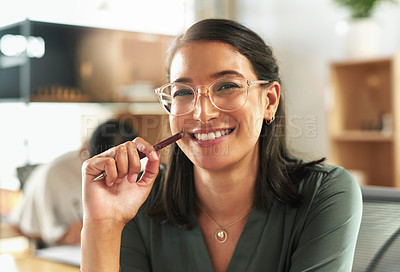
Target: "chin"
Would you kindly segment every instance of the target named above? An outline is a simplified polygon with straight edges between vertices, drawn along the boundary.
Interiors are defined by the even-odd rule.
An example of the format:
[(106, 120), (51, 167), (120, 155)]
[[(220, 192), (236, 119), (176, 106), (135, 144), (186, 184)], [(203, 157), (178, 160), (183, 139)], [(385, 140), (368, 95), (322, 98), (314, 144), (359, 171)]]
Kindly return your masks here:
[(195, 166), (210, 170), (216, 170), (223, 169), (229, 166), (229, 165), (233, 163), (234, 158), (233, 154), (226, 153), (218, 153), (208, 154), (205, 153), (201, 154), (190, 154), (190, 159), (194, 164)]

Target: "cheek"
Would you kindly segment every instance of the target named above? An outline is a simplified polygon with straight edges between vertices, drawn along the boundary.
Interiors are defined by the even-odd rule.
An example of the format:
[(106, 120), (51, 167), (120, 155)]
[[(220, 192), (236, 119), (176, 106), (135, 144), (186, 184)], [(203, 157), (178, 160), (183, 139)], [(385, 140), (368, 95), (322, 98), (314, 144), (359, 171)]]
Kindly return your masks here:
[(169, 122), (172, 135), (173, 134), (178, 133), (179, 131), (179, 119), (176, 117), (170, 116), (169, 118)]
[(183, 131), (187, 131), (192, 127), (191, 120), (190, 122), (191, 118), (189, 117), (181, 116), (177, 117), (171, 116), (170, 115), (169, 120), (171, 131), (171, 133), (174, 134), (179, 132), (183, 130)]
[(250, 115), (248, 111), (247, 113), (242, 115), (239, 120), (241, 133), (244, 137), (253, 138), (258, 138), (260, 134), (262, 125), (264, 120), (262, 116), (260, 114), (256, 114), (256, 112), (252, 112)]
[[(238, 118), (240, 118), (241, 122), (242, 128), (244, 128), (246, 132), (250, 136), (254, 136), (258, 137), (264, 120), (264, 112), (265, 102), (264, 102), (260, 99), (253, 99), (249, 101), (248, 102), (240, 113), (239, 112)], [(256, 98), (260, 98), (262, 97), (258, 97)]]

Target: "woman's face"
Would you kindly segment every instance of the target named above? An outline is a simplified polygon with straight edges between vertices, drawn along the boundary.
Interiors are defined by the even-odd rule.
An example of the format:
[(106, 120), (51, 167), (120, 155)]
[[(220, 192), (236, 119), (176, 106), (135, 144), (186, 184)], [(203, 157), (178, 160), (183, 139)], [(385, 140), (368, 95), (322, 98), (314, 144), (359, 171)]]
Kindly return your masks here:
[[(266, 88), (256, 84), (250, 87), (246, 104), (241, 108), (232, 112), (223, 112), (214, 107), (206, 95), (200, 95), (194, 110), (184, 116), (170, 116), (170, 123), (172, 134), (183, 130), (188, 134), (177, 143), (190, 160), (197, 166), (211, 170), (216, 170), (233, 167), (238, 163), (254, 162), (258, 163), (258, 140), (264, 119), (270, 119), (275, 112), (279, 101), (279, 84), (274, 82)], [(257, 78), (248, 59), (229, 45), (218, 42), (201, 41), (190, 43), (182, 47), (175, 55), (171, 62), (170, 75), (171, 82), (184, 82), (194, 86), (203, 85), (207, 86), (212, 82), (222, 77), (238, 77), (253, 80)], [(204, 139), (204, 134), (211, 136)]]

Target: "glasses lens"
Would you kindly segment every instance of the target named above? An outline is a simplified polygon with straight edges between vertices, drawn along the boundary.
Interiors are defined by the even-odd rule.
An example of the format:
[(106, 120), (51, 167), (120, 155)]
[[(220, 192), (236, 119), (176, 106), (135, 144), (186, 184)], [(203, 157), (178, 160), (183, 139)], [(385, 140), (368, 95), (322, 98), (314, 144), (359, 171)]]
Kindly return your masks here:
[(238, 109), (244, 105), (246, 101), (247, 97), (247, 82), (245, 79), (225, 78), (213, 83), (210, 87), (210, 97), (214, 104), (220, 109), (229, 111)]
[(190, 112), (193, 108), (195, 101), (195, 94), (193, 89), (189, 86), (184, 84), (177, 83), (173, 83), (164, 87), (160, 95), (160, 99), (165, 109), (169, 112), (174, 115), (181, 115)]

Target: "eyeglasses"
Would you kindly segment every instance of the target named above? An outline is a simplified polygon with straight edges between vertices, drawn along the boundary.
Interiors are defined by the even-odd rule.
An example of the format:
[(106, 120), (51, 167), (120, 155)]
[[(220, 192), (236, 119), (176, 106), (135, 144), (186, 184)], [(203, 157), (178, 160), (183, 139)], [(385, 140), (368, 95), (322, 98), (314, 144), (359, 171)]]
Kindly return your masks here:
[(174, 116), (179, 116), (184, 115), (194, 110), (199, 97), (202, 93), (207, 96), (214, 107), (221, 111), (228, 112), (236, 111), (245, 105), (248, 95), (248, 91), (251, 86), (258, 84), (269, 84), (270, 82), (266, 80), (250, 80), (242, 78), (229, 77), (227, 78), (221, 78), (214, 81), (207, 86), (203, 85), (193, 86), (189, 84), (177, 82), (169, 83), (163, 85), (155, 90), (164, 109), (170, 114)]

